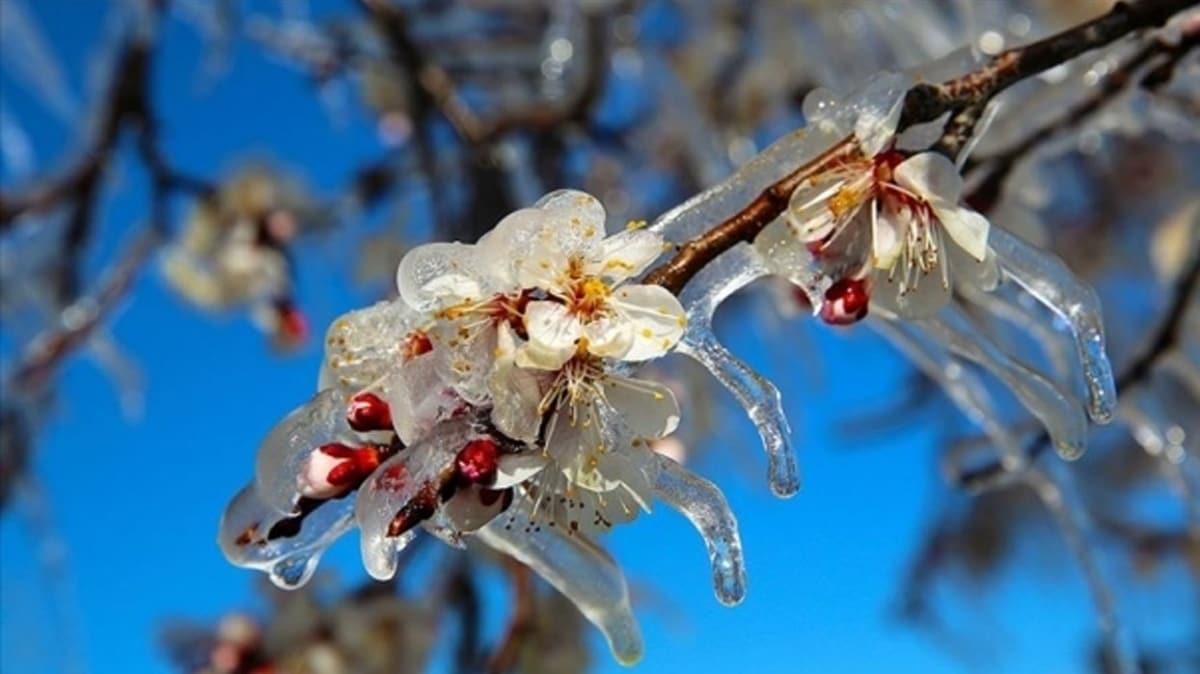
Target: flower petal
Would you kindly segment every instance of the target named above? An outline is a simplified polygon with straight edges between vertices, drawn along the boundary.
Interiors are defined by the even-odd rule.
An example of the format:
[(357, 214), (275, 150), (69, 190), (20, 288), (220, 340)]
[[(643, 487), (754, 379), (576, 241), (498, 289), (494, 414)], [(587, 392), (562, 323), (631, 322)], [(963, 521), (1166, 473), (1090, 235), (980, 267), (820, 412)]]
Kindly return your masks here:
[(623, 231), (605, 239), (599, 243), (591, 260), (584, 268), (584, 273), (604, 278), (614, 284), (639, 275), (663, 253), (663, 238), (661, 234), (644, 229), (636, 229)]
[(986, 217), (971, 209), (944, 202), (933, 202), (933, 208), (936, 216), (952, 240), (975, 260), (982, 262), (986, 258), (988, 249), (988, 235), (990, 224)]
[(546, 214), (539, 208), (525, 208), (513, 212), (506, 216), (491, 230), (483, 235), (475, 245), (477, 259), (481, 273), (485, 274), (498, 286), (514, 286), (517, 282), (515, 261), (527, 258), (534, 245), (537, 236), (547, 224)]
[(633, 340), (630, 349), (619, 358), (628, 361), (641, 361), (659, 357), (670, 351), (680, 339), (687, 324), (686, 315), (678, 299), (661, 285), (624, 285), (615, 291), (608, 301), (611, 307), (633, 326)]
[(502, 489), (522, 483), (541, 472), (550, 463), (550, 459), (539, 451), (531, 451), (518, 453), (502, 454), (499, 459), (496, 477), (491, 487), (497, 489)]
[(956, 204), (960, 199), (963, 188), (963, 181), (953, 162), (942, 154), (933, 152), (926, 152), (911, 156), (896, 167), (893, 174), (896, 183), (930, 202), (941, 201)]
[(515, 338), (510, 327), (505, 323), (500, 326), (497, 343), (496, 360), (489, 378), (489, 388), (493, 404), (491, 415), (492, 423), (504, 434), (514, 439), (529, 443), (536, 441), (541, 421), (539, 407), (542, 396), (540, 381), (535, 373), (518, 367), (515, 362), (517, 347)]
[(673, 392), (666, 386), (653, 381), (610, 375), (604, 379), (605, 397), (634, 437), (647, 440), (657, 439), (670, 434), (677, 428), (680, 418), (680, 410)]
[(622, 315), (611, 315), (598, 318), (583, 325), (583, 334), (587, 341), (587, 351), (594, 355), (604, 357), (619, 358), (629, 352), (634, 340), (634, 325)]
[(903, 229), (911, 224), (899, 214), (886, 207), (880, 211), (877, 202), (872, 202), (872, 245), (873, 265), (879, 269), (892, 269), (903, 248)]
[(397, 269), (396, 282), (401, 298), (414, 309), (421, 311), (480, 298), (483, 291), (482, 285), (477, 275), (478, 263), (472, 246), (459, 243), (430, 243), (412, 249), (402, 259)]
[(570, 313), (564, 305), (548, 301), (534, 301), (527, 306), (524, 319), (529, 341), (518, 350), (516, 363), (520, 366), (540, 369), (555, 370), (562, 366), (574, 354), (577, 347), (577, 341), (583, 334), (583, 328), (578, 318)]

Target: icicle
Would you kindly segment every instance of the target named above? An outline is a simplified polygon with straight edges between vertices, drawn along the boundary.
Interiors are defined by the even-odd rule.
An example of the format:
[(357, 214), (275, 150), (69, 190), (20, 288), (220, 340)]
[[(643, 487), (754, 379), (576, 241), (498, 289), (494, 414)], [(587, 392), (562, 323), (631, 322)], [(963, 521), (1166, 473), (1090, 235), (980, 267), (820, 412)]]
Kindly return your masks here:
[(535, 527), (523, 509), (515, 507), (509, 510), (509, 516), (498, 518), (478, 532), (477, 537), (491, 547), (527, 565), (574, 603), (581, 613), (603, 633), (615, 658), (622, 664), (631, 665), (641, 659), (643, 652), (642, 637), (630, 604), (628, 589), (623, 575), (612, 559), (600, 548), (581, 535), (570, 536), (553, 527)]
[(1114, 596), (1094, 554), (1095, 546), (1091, 523), (1085, 506), (1076, 492), (1071, 475), (1065, 465), (1046, 461), (1040, 466), (1032, 468), (1025, 473), (1028, 483), (1057, 522), (1070, 549), (1080, 566), (1096, 609), (1100, 629), (1117, 672), (1121, 674), (1139, 674), (1137, 650), (1131, 635), (1120, 620)]
[(1045, 354), (1054, 372), (1056, 381), (1064, 383), (1069, 382), (1074, 370), (1070, 343), (1062, 332), (1052, 323), (1047, 321), (1019, 299), (1001, 296), (999, 287), (996, 292), (986, 292), (970, 284), (962, 284), (955, 288), (960, 297), (971, 304), (981, 308), (997, 319), (1006, 322), (1026, 333), (1034, 339)]
[(1088, 414), (1096, 423), (1108, 423), (1112, 418), (1116, 403), (1116, 392), (1111, 367), (1105, 351), (1105, 341), (1100, 304), (1094, 290), (1074, 276), (1058, 257), (1029, 245), (1000, 227), (992, 227), (989, 233), (989, 245), (996, 253), (1003, 269), (1010, 277), (1069, 324), (1073, 333), (1088, 393)]
[(317, 394), (307, 403), (291, 412), (273, 427), (261, 444), (256, 458), (255, 487), (262, 502), (280, 513), (289, 514), (293, 512), (299, 495), (299, 481), (305, 462), (312, 452), (322, 445), (337, 440), (340, 434), (347, 434), (351, 432), (346, 421), (346, 401), (338, 389), (328, 389)]
[(1026, 409), (1038, 419), (1046, 429), (1060, 455), (1068, 460), (1080, 457), (1086, 446), (1087, 421), (1075, 399), (1064, 393), (1049, 381), (1008, 356), (987, 336), (977, 329), (955, 305), (949, 305), (937, 318), (921, 320), (918, 324), (946, 343), (951, 351), (982, 366), (1005, 383)]
[(698, 274), (681, 294), (681, 300), (688, 312), (688, 327), (676, 350), (698, 361), (733, 394), (757, 428), (768, 456), (768, 476), (772, 491), (779, 497), (793, 496), (800, 488), (800, 479), (795, 454), (790, 443), (790, 430), (777, 387), (734, 356), (719, 343), (712, 331), (711, 322), (713, 312), (725, 298), (767, 272), (753, 247), (742, 244), (728, 251)]
[(295, 589), (308, 581), (315, 570), (324, 550), (353, 526), (354, 497), (344, 497), (323, 502), (303, 516), (281, 515), (262, 501), (252, 485), (242, 489), (229, 504), (222, 517), (217, 542), (228, 561), (238, 566), (266, 571), (275, 585), (285, 589)]
[(668, 457), (656, 455), (659, 471), (654, 487), (657, 496), (689, 519), (704, 538), (712, 567), (714, 588), (718, 601), (727, 606), (734, 606), (743, 600), (746, 589), (746, 574), (737, 522), (723, 494), (714, 484), (684, 468)]
[[(878, 317), (870, 319), (870, 325), (882, 334), (929, 377), (939, 384), (945, 393), (960, 411), (983, 430), (993, 445), (1001, 450), (1002, 463), (1007, 473), (1014, 474), (1023, 468), (1026, 462), (1023, 449), (1018, 440), (1003, 423), (982, 381), (961, 362), (920, 334), (912, 327), (901, 321), (893, 322)], [(962, 469), (952, 464), (945, 467), (953, 483), (955, 476), (962, 473)]]

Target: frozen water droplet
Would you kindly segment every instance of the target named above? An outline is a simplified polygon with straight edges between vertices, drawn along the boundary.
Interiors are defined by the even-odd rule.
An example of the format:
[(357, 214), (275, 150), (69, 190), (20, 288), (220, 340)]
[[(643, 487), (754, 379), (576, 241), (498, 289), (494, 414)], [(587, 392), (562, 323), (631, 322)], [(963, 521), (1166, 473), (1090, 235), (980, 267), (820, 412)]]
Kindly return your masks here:
[(303, 554), (284, 558), (271, 567), (268, 575), (272, 583), (281, 589), (288, 590), (294, 590), (306, 584), (313, 574), (318, 565), (318, 558)]

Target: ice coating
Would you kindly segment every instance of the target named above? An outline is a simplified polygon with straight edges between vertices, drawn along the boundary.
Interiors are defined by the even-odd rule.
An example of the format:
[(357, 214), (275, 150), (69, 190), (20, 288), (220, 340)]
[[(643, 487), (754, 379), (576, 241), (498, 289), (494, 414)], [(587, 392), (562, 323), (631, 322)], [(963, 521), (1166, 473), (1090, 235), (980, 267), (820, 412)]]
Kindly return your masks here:
[(353, 526), (354, 498), (350, 496), (321, 502), (301, 517), (280, 514), (260, 500), (252, 484), (240, 490), (230, 502), (222, 516), (219, 528), (218, 543), (227, 560), (237, 566), (265, 571), (275, 585), (283, 589), (295, 589), (310, 580), (324, 551), (338, 538)]
[(714, 590), (718, 601), (727, 606), (734, 606), (744, 599), (746, 588), (746, 573), (737, 521), (721, 491), (712, 483), (686, 469), (668, 457), (656, 455), (658, 470), (654, 488), (656, 496), (688, 518), (703, 537), (712, 567)]
[[(1046, 355), (1053, 369), (1057, 382), (1068, 382), (1074, 371), (1071, 341), (1052, 323), (1046, 321), (1034, 311), (1034, 307), (1029, 306), (1022, 302), (1020, 298), (1010, 298), (1005, 296), (1001, 287), (992, 292), (983, 291), (971, 284), (962, 284), (956, 290), (962, 299), (982, 309), (997, 319), (1008, 323), (1031, 336)], [(1027, 300), (1030, 295), (1023, 295)]]
[(380, 302), (370, 307), (346, 313), (334, 321), (326, 332), (325, 353), (319, 385), (321, 389), (335, 387), (341, 390), (347, 397), (376, 384), (399, 363), (404, 336), (417, 327), (420, 316), (399, 300)]
[(322, 445), (353, 433), (346, 422), (346, 401), (337, 389), (328, 389), (318, 393), (307, 403), (292, 411), (273, 427), (258, 449), (255, 470), (255, 487), (263, 503), (280, 513), (289, 514), (293, 512), (299, 495), (299, 478), (303, 472), (304, 463), (313, 451)]
[(773, 493), (781, 497), (793, 496), (800, 489), (800, 477), (795, 453), (790, 442), (790, 430), (778, 389), (768, 380), (755, 372), (721, 345), (712, 331), (711, 320), (716, 307), (727, 297), (767, 272), (758, 254), (749, 245), (739, 244), (705, 267), (681, 293), (681, 300), (688, 313), (688, 325), (676, 351), (694, 359), (702, 365), (731, 393), (746, 412), (758, 430), (768, 457), (768, 477)]
[(498, 518), (476, 534), (485, 544), (524, 563), (574, 603), (581, 613), (603, 633), (613, 655), (622, 665), (633, 665), (643, 656), (643, 644), (640, 629), (633, 614), (625, 578), (615, 562), (599, 547), (582, 535), (568, 536), (554, 527), (535, 527), (522, 508), (512, 508), (506, 517)]
[(1069, 324), (1074, 337), (1088, 395), (1087, 413), (1096, 423), (1108, 423), (1114, 414), (1116, 403), (1116, 390), (1111, 367), (1106, 352), (1100, 302), (1093, 289), (1073, 275), (1059, 258), (1024, 242), (1001, 228), (993, 226), (989, 234), (989, 245), (996, 252), (1002, 268), (1006, 274)]
[[(462, 419), (443, 423), (431, 431), (425, 438), (382, 463), (359, 489), (353, 515), (361, 531), (360, 548), (364, 565), (371, 576), (379, 580), (388, 580), (395, 574), (398, 554), (413, 538), (413, 527), (420, 521), (429, 517), (438, 504), (441, 479), (445, 472), (452, 469), (456, 453), (467, 443), (471, 435), (470, 425)], [(404, 508), (413, 512), (411, 519), (404, 531), (391, 531), (394, 521)]]
[(1066, 465), (1043, 461), (1041, 465), (1026, 472), (1026, 481), (1053, 516), (1081, 570), (1090, 591), (1101, 631), (1115, 671), (1121, 674), (1138, 674), (1141, 670), (1134, 641), (1119, 615), (1115, 598), (1096, 557), (1096, 550), (1099, 546), (1086, 508), (1076, 488), (1070, 471)]
[(1086, 446), (1087, 421), (1078, 402), (1039, 374), (1029, 369), (1009, 356), (971, 322), (958, 306), (950, 305), (937, 318), (921, 320), (917, 323), (947, 345), (951, 351), (983, 367), (1004, 382), (1026, 409), (1043, 424), (1060, 456), (1066, 459), (1075, 459), (1082, 454)]
[[(960, 361), (930, 340), (916, 328), (901, 322), (895, 322), (873, 317), (869, 323), (941, 387), (947, 396), (960, 411), (984, 431), (991, 443), (1000, 450), (1003, 467), (1010, 473), (1018, 471), (1026, 464), (1023, 448), (1017, 439), (1002, 422), (982, 381)], [(961, 474), (962, 470), (955, 466), (948, 466), (946, 472), (952, 476)], [(958, 459), (951, 454), (948, 458)]]

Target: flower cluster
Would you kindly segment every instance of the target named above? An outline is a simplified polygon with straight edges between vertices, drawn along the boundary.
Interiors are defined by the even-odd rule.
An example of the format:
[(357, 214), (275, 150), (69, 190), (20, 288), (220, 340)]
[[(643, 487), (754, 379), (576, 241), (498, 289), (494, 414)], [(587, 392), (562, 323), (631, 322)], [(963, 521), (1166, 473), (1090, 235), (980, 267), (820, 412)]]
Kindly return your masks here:
[(311, 209), (294, 186), (270, 171), (260, 168), (248, 170), (233, 177), (212, 195), (197, 202), (180, 237), (167, 249), (163, 262), (165, 278), (174, 290), (190, 302), (206, 309), (223, 310), (246, 307), (257, 325), (271, 337), (275, 346), (286, 349), (301, 343), (308, 335), (307, 321), (294, 300), (292, 270), (288, 248), (300, 233), (301, 221), (309, 218)]
[(353, 525), (360, 527), (363, 562), (373, 576), (383, 580), (395, 574), (398, 554), (421, 528), (455, 546), (471, 535), (537, 569), (604, 631), (618, 660), (636, 661), (642, 648), (621, 574), (595, 543), (595, 537), (649, 509), (656, 497), (689, 517), (707, 541), (719, 600), (736, 604), (745, 592), (737, 525), (718, 489), (652, 448), (675, 430), (681, 414), (672, 391), (663, 384), (634, 376), (639, 365), (671, 352), (685, 331), (687, 317), (678, 299), (663, 287), (633, 282), (665, 249), (660, 234), (636, 227), (605, 237), (605, 211), (595, 198), (577, 191), (560, 191), (506, 217), (475, 244), (433, 243), (409, 251), (396, 272), (399, 298), (343, 316), (330, 327), (318, 395), (277, 424), (260, 448), (255, 482), (233, 500), (223, 520), (220, 543), (235, 564), (267, 570), (278, 585), (295, 586), (308, 580), (324, 547)]

